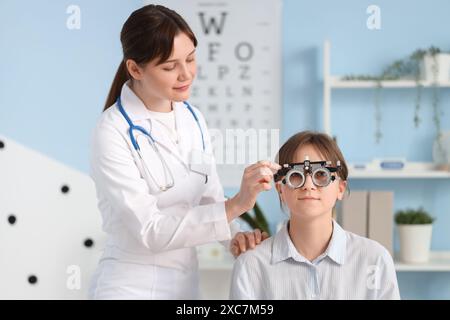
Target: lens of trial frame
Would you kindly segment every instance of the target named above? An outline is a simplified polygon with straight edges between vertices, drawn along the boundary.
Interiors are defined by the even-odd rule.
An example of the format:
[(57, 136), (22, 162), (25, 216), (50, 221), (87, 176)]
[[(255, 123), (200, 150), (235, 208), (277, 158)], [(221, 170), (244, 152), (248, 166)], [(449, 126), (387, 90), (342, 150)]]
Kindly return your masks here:
[(331, 176), (330, 177), (330, 173), (328, 170), (321, 168), (319, 168), (313, 172), (313, 182), (318, 186), (322, 186), (320, 187), (326, 186), (329, 184)]
[(288, 179), (289, 182), (291, 187), (296, 188), (300, 187), (303, 185), (304, 181), (304, 176), (301, 172), (297, 171), (294, 171), (290, 173)]

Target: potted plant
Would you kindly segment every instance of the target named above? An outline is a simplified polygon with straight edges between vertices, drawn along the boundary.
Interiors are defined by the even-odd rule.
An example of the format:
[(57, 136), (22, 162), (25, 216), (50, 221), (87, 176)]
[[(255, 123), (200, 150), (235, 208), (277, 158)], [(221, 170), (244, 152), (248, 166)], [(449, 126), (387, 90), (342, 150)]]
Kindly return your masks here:
[(400, 245), (400, 258), (403, 262), (410, 263), (423, 263), (429, 261), (429, 256), (432, 233), (432, 224), (435, 219), (430, 216), (423, 208), (417, 209), (409, 209), (396, 211), (395, 221), (399, 231)]
[(438, 48), (434, 47), (430, 47), (428, 51), (423, 56), (421, 63), (421, 77), (423, 80), (435, 82), (446, 82), (450, 80), (449, 74), (449, 70), (450, 54), (443, 52)]
[(251, 228), (256, 229), (256, 228), (266, 232), (269, 236), (270, 238), (271, 234), (270, 229), (267, 221), (264, 215), (264, 214), (257, 203), (255, 203), (255, 205), (253, 209), (254, 215), (252, 215), (248, 212), (246, 212), (239, 217), (246, 222)]

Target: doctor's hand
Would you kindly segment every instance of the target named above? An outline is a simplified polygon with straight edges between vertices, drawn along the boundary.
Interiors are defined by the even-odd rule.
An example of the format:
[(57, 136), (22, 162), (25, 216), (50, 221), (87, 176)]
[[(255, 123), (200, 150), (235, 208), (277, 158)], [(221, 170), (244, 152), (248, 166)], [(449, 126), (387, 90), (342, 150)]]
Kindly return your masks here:
[(248, 211), (254, 207), (257, 197), (260, 192), (270, 190), (272, 185), (270, 183), (273, 179), (273, 175), (282, 167), (278, 164), (270, 161), (260, 161), (244, 169), (244, 172), (239, 192), (232, 198), (225, 202), (225, 206), (228, 222)]
[(253, 249), (263, 241), (269, 237), (266, 232), (262, 232), (258, 229), (253, 230), (255, 231), (249, 232), (238, 232), (230, 242), (230, 251), (232, 255), (236, 258), (242, 253), (247, 251), (249, 249)]

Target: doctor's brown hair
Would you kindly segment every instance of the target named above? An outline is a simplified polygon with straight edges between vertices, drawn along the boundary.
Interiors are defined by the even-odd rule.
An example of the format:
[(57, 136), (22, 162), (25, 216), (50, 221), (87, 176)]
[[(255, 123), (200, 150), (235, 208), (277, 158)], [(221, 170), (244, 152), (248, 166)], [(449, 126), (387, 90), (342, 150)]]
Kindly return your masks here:
[(162, 63), (168, 59), (172, 52), (174, 39), (178, 34), (185, 33), (192, 41), (195, 47), (197, 46), (197, 39), (189, 26), (183, 18), (176, 12), (163, 6), (151, 4), (143, 7), (133, 12), (126, 21), (121, 31), (120, 37), (123, 53), (123, 59), (119, 66), (109, 92), (103, 111), (104, 111), (114, 104), (119, 96), (123, 85), (130, 77), (125, 62), (129, 59), (134, 60), (138, 65), (143, 66), (158, 57), (158, 64)]
[[(296, 152), (302, 147), (308, 145), (313, 147), (323, 156), (323, 160), (332, 161), (332, 166), (336, 166), (338, 160), (341, 164), (341, 169), (336, 174), (344, 181), (346, 181), (348, 177), (348, 168), (342, 153), (337, 144), (329, 135), (322, 133), (310, 131), (304, 131), (296, 134), (289, 138), (282, 146), (276, 156), (276, 162), (280, 164), (280, 165), (292, 163), (294, 160)], [(280, 197), (280, 205), (282, 205)]]

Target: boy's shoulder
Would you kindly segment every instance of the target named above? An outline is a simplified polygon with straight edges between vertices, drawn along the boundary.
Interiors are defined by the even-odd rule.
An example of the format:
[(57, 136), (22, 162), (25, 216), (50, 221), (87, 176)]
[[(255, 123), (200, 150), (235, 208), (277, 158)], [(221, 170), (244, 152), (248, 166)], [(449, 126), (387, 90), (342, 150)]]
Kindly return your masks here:
[(372, 239), (353, 233), (349, 231), (345, 231), (347, 240), (347, 253), (351, 255), (355, 255), (356, 254), (361, 253), (368, 256), (375, 257), (381, 257), (379, 256), (385, 257), (390, 255), (389, 251), (382, 245), (378, 242)]
[(241, 264), (249, 264), (270, 263), (272, 254), (272, 250), (274, 238), (273, 236), (268, 238), (263, 241), (253, 249), (249, 249), (244, 253), (241, 254), (236, 260)]

